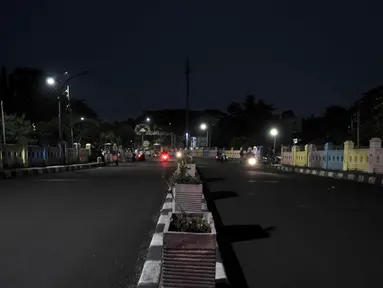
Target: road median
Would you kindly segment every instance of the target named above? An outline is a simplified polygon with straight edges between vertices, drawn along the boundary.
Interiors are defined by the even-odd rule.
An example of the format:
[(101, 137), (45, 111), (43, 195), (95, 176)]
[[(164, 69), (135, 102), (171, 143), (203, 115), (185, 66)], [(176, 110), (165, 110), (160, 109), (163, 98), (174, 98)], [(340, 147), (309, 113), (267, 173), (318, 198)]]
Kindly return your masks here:
[[(173, 213), (175, 208), (174, 195), (174, 187), (169, 186), (163, 206), (162, 206), (160, 215), (156, 225), (155, 232), (150, 243), (144, 265), (137, 286), (139, 288), (157, 288), (162, 287), (163, 265), (164, 235), (166, 229), (169, 225)], [(226, 275), (219, 248), (217, 243), (216, 247), (215, 282), (215, 287), (229, 287), (228, 281)], [(201, 212), (208, 212), (205, 197), (202, 195), (201, 204)], [(187, 276), (184, 281), (188, 281)]]

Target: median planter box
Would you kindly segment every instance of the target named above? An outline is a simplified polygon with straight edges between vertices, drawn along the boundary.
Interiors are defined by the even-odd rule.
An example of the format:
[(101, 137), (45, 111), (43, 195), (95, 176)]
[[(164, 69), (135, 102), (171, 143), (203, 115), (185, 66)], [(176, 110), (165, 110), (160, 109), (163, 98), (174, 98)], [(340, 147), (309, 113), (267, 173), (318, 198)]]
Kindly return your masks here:
[[(170, 222), (165, 225), (163, 237), (163, 255), (162, 288), (178, 287), (197, 287), (215, 288), (216, 245), (216, 231), (211, 213), (190, 213), (186, 214), (176, 213), (172, 213)], [(198, 223), (205, 222), (204, 229), (200, 231), (197, 229), (181, 229), (173, 220), (177, 217), (182, 217), (188, 219), (188, 223)]]
[(173, 191), (173, 195), (174, 199), (173, 204), (173, 212), (202, 212), (202, 202), (203, 188), (202, 184), (175, 184)]

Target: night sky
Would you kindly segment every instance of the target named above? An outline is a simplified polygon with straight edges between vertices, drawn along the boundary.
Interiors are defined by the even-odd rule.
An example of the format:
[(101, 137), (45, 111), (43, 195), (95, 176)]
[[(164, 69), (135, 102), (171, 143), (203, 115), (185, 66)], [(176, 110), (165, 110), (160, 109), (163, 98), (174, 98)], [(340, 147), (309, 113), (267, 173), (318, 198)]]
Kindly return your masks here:
[(321, 113), (325, 106), (332, 104), (348, 105), (357, 98), (357, 91), (364, 91), (382, 83), (383, 63), (382, 25), (381, 15), (383, 1), (289, 1), (283, 0), (253, 1), (112, 1), (68, 0), (64, 1), (32, 0), (12, 0), (1, 4), (0, 31), (0, 65), (5, 65), (9, 70), (17, 66), (25, 66), (41, 68), (54, 73), (66, 70), (73, 73), (89, 70), (90, 74), (73, 82), (70, 97), (83, 98), (106, 120), (120, 120), (140, 115), (143, 109), (184, 108), (185, 89), (184, 72), (185, 56), (189, 55), (191, 63), (191, 109), (215, 108), (224, 109), (230, 101), (242, 101), (248, 93), (275, 104), (278, 109), (292, 109), (300, 116)]

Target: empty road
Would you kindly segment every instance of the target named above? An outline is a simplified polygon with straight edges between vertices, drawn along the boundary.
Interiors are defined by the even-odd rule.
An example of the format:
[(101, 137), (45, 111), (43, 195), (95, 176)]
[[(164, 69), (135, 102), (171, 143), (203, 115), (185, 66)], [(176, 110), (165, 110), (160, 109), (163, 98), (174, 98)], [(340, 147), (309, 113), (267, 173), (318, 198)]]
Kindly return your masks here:
[(41, 288), (134, 287), (138, 270), (142, 264), (139, 259), (146, 256), (145, 250), (149, 244), (150, 234), (155, 227), (165, 194), (166, 185), (163, 178), (170, 170), (159, 162), (148, 162), (123, 164), (118, 167), (112, 166), (93, 169), (36, 176), (20, 179), (0, 180), (0, 288), (24, 288), (37, 287)]
[(215, 213), (218, 235), (223, 259), (229, 279), (233, 287), (270, 288), (338, 288), (383, 287), (383, 279), (380, 274), (383, 263), (383, 192), (381, 188), (366, 184), (305, 175), (279, 173), (273, 170), (267, 171), (253, 171), (245, 168), (239, 164), (231, 163), (220, 164), (212, 160), (197, 160), (201, 171), (208, 182), (208, 191), (205, 191), (209, 207)]

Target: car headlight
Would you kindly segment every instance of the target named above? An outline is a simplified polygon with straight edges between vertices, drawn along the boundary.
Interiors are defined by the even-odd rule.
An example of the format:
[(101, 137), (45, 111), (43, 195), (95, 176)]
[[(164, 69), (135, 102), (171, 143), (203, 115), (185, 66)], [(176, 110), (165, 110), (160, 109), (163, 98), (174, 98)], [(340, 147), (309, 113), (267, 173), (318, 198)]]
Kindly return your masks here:
[(248, 164), (251, 165), (255, 165), (256, 163), (256, 159), (254, 158), (249, 158), (248, 160)]
[(176, 155), (177, 158), (181, 158), (182, 155), (181, 152), (177, 152)]

